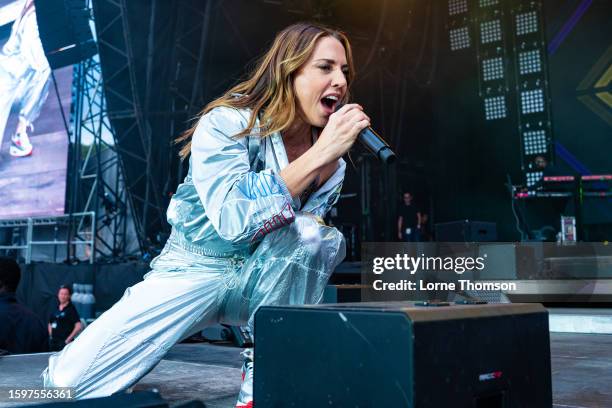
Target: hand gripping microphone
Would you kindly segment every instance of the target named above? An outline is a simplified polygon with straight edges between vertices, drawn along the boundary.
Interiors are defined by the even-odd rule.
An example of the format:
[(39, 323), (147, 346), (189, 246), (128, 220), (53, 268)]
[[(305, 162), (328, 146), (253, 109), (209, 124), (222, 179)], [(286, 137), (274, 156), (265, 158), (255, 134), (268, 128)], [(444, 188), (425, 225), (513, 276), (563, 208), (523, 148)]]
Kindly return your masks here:
[[(394, 162), (396, 158), (395, 154), (381, 136), (376, 133), (371, 127), (367, 127), (360, 132), (358, 136), (358, 141), (370, 152), (385, 164), (390, 164)], [(337, 111), (344, 105), (340, 104), (336, 107), (335, 111)]]

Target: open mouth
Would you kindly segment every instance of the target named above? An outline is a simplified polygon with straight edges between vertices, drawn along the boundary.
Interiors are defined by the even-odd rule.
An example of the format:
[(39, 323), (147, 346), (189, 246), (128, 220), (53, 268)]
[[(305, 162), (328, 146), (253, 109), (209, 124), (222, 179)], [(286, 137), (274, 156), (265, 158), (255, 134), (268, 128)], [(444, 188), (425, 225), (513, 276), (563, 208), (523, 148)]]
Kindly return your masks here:
[(321, 98), (321, 102), (322, 104), (328, 111), (333, 112), (338, 103), (338, 98), (339, 97), (332, 95)]

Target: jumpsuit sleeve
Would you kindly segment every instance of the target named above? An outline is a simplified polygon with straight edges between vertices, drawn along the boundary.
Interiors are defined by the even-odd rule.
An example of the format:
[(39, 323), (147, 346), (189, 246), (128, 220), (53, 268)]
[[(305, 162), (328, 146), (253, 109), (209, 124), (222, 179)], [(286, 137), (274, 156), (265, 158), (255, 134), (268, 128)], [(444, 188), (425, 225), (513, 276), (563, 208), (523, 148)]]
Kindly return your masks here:
[(322, 218), (328, 213), (338, 200), (344, 179), (346, 167), (346, 163), (341, 157), (338, 161), (338, 167), (334, 173), (316, 192), (311, 195), (304, 206), (302, 207), (302, 211), (310, 213), (321, 217)]
[(253, 172), (250, 168), (248, 150), (245, 138), (233, 137), (246, 127), (247, 119), (239, 110), (222, 107), (214, 109), (202, 117), (193, 134), (191, 150), (191, 166), (193, 182), (206, 213), (214, 228), (221, 238), (232, 243), (253, 242), (261, 239), (270, 232), (292, 223), (296, 217), (292, 207), (292, 198), (282, 178), (271, 169), (265, 169), (259, 172)]

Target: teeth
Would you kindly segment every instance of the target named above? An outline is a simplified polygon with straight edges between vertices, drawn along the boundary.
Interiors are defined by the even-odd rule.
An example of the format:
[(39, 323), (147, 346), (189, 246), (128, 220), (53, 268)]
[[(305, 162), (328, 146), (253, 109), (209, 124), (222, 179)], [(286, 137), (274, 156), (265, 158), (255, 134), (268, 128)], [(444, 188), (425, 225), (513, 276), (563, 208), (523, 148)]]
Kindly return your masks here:
[(328, 95), (330, 96), (326, 96), (325, 98), (330, 99), (336, 101), (338, 101), (338, 97), (333, 95)]

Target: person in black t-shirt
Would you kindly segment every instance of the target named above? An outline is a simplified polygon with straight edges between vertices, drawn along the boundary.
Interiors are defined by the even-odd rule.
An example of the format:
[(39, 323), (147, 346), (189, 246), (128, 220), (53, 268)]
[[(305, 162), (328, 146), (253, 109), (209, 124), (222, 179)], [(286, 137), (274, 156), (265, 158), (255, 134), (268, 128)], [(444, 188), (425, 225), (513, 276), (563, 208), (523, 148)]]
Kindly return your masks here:
[(398, 229), (398, 240), (406, 242), (416, 242), (420, 241), (421, 229), (423, 217), (422, 213), (417, 208), (413, 203), (413, 195), (409, 192), (405, 192), (403, 195), (403, 204), (399, 206), (398, 211), (397, 227)]
[(15, 294), (21, 275), (20, 267), (14, 259), (0, 257), (0, 356), (4, 354), (15, 354), (44, 352), (48, 351), (48, 343), (43, 321), (27, 308), (17, 302)]
[(70, 302), (71, 296), (71, 289), (67, 286), (61, 286), (57, 295), (59, 303), (58, 307), (51, 315), (49, 320), (48, 329), (50, 341), (50, 347), (52, 351), (61, 351), (65, 345), (71, 342), (82, 329), (79, 315), (74, 305)]

